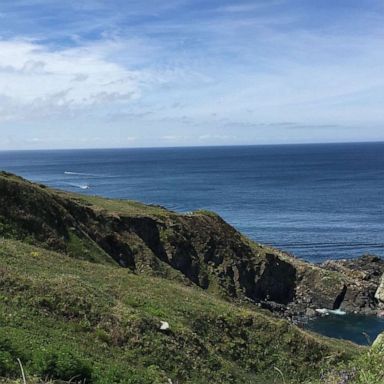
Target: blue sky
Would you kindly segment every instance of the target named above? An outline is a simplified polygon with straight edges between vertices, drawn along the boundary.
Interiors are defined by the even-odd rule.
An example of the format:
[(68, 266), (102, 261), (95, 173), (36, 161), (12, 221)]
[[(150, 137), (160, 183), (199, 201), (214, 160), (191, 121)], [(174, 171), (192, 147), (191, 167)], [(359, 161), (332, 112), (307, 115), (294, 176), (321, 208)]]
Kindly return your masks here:
[(384, 140), (384, 2), (380, 0), (237, 0), (172, 0), (166, 1), (134, 0), (1, 0), (0, 8), (0, 149), (212, 145), (292, 143)]

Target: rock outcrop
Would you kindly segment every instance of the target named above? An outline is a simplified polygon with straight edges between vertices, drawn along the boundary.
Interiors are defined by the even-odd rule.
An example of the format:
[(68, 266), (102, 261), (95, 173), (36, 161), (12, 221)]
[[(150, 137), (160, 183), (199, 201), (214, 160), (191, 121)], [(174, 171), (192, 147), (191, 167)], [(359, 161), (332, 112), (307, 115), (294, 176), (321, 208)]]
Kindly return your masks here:
[(148, 206), (134, 202), (118, 201), (59, 192), (26, 181), (15, 176), (3, 173), (0, 177), (0, 235), (23, 240), (50, 249), (57, 250), (75, 257), (101, 263), (116, 263), (138, 274), (150, 274), (172, 279), (177, 279), (187, 284), (194, 284), (208, 291), (232, 300), (246, 301), (269, 309), (279, 315), (290, 318), (305, 315), (312, 316), (317, 308), (336, 309), (340, 307), (348, 311), (363, 313), (375, 313), (378, 307), (377, 289), (379, 285), (380, 276), (384, 273), (384, 261), (376, 257), (368, 256), (355, 260), (330, 261), (321, 265), (310, 264), (280, 251), (250, 241), (214, 213), (200, 211), (189, 214), (178, 214), (160, 207)]
[(378, 302), (375, 294), (380, 283), (380, 278), (384, 273), (384, 260), (376, 256), (370, 255), (365, 255), (356, 259), (329, 261), (323, 264), (322, 267), (331, 271), (337, 272), (344, 277), (347, 288), (342, 304), (342, 308), (349, 312), (371, 313), (377, 311)]
[(382, 307), (384, 307), (384, 273), (381, 278), (380, 283), (375, 293), (375, 297), (379, 302)]

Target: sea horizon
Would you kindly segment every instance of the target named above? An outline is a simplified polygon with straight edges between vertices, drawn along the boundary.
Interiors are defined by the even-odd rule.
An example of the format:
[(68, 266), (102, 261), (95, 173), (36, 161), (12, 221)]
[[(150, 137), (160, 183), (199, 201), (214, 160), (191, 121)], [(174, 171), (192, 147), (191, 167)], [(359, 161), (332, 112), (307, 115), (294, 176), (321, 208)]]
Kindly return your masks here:
[(99, 151), (108, 150), (119, 150), (160, 149), (205, 148), (216, 148), (239, 147), (261, 147), (284, 146), (310, 146), (333, 145), (339, 145), (370, 144), (384, 144), (384, 140), (362, 141), (346, 141), (314, 142), (304, 142), (282, 143), (237, 144), (228, 144), (206, 145), (189, 145), (167, 146), (132, 146), (110, 147), (82, 147), (44, 148), (1, 149), (0, 152), (28, 152), (41, 151), (45, 152), (60, 151), (84, 151), (101, 150)]

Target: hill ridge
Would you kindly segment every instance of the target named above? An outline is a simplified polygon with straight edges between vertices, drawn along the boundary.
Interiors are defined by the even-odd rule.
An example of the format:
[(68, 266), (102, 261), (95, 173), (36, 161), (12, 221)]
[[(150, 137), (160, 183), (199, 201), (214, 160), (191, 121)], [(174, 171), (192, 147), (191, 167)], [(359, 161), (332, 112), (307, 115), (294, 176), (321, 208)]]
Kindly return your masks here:
[(365, 313), (374, 313), (379, 309), (375, 293), (379, 285), (380, 275), (384, 273), (384, 262), (378, 258), (365, 258), (362, 262), (356, 261), (367, 273), (353, 271), (353, 267), (334, 262), (320, 266), (307, 263), (278, 250), (252, 242), (212, 212), (200, 211), (188, 214), (178, 214), (161, 207), (121, 200), (113, 200), (52, 190), (3, 172), (0, 176), (0, 234), (5, 237), (14, 238), (80, 258), (102, 263), (113, 263), (130, 269), (134, 272), (173, 278), (188, 284), (194, 284), (226, 298), (252, 302), (267, 308), (287, 318), (311, 314), (317, 308), (335, 309), (342, 305), (346, 310)]

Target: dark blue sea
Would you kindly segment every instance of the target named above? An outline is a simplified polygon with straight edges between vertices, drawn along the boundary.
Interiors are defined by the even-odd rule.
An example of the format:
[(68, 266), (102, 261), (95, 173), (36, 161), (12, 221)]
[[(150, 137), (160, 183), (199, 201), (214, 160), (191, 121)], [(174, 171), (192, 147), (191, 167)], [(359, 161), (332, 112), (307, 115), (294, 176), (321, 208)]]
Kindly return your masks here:
[[(329, 258), (348, 258), (370, 253), (384, 256), (384, 143), (361, 143), (355, 144), (299, 145), (144, 149), (33, 151), (0, 152), (0, 168), (17, 174), (34, 181), (65, 190), (114, 198), (131, 199), (164, 206), (170, 209), (182, 212), (204, 209), (216, 211), (230, 223), (256, 241), (272, 245), (314, 262), (321, 262)], [(339, 317), (331, 316), (307, 324), (310, 329), (330, 336), (347, 338), (359, 343), (368, 343), (363, 331), (373, 339), (384, 327), (383, 321), (377, 318), (365, 318), (350, 315)]]
[(53, 187), (86, 194), (92, 194), (115, 198), (139, 200), (146, 203), (159, 204), (171, 209), (182, 212), (204, 209), (216, 211), (230, 223), (254, 240), (274, 246), (311, 261), (320, 262), (328, 258), (348, 258), (371, 252), (384, 257), (384, 143), (212, 147), (145, 149), (63, 150), (57, 151), (14, 151), (0, 152), (0, 168)]

